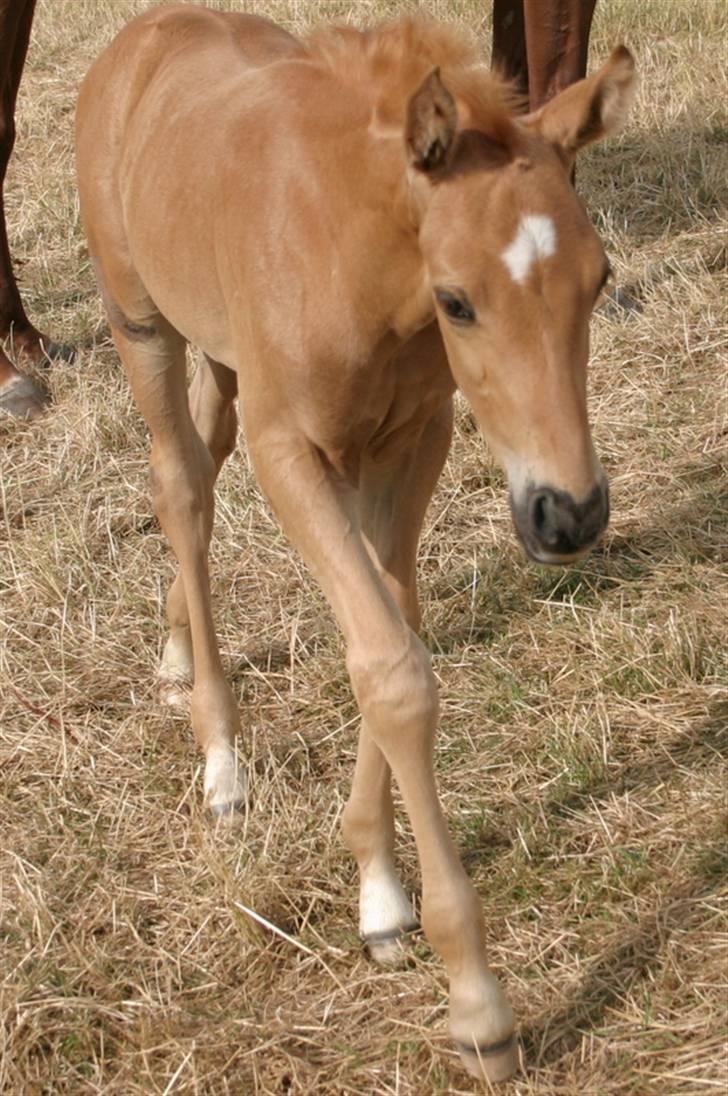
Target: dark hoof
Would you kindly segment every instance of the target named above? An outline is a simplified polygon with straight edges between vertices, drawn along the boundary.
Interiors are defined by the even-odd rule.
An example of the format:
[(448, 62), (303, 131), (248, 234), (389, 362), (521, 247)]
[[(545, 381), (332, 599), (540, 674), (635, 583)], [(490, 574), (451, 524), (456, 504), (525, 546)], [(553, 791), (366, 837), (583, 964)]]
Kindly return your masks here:
[(476, 1045), (456, 1043), (463, 1064), (470, 1074), (480, 1079), (486, 1078), (491, 1083), (503, 1082), (511, 1078), (518, 1068), (519, 1063), (517, 1035), (514, 1031), (506, 1039), (492, 1044)]
[(407, 942), (407, 938), (419, 931), (419, 926), (415, 921), (406, 926), (395, 928), (391, 930), (363, 935), (362, 939), (367, 953), (372, 960), (383, 965), (400, 964), (406, 957), (405, 946)]
[(73, 362), (76, 352), (74, 347), (56, 342), (39, 333), (27, 333), (16, 336), (12, 341), (13, 354), (18, 358), (27, 357), (35, 366), (46, 367), (53, 361)]
[(52, 360), (64, 361), (71, 364), (75, 359), (76, 355), (76, 351), (75, 347), (65, 344), (61, 344), (51, 341), (42, 340), (42, 349), (46, 358)]
[(597, 309), (598, 312), (608, 318), (619, 319), (642, 313), (644, 309), (642, 302), (627, 291), (619, 287), (613, 287), (605, 291), (604, 299)]
[(49, 396), (27, 376), (18, 374), (0, 388), (0, 411), (15, 417), (33, 419), (41, 415), (49, 403)]

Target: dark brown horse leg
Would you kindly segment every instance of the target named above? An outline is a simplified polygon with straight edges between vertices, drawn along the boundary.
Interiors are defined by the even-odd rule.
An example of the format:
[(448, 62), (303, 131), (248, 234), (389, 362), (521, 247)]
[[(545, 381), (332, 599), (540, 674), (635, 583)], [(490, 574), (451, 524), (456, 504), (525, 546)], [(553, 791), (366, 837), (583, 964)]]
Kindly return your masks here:
[(524, 98), (524, 102), (528, 102), (529, 90), (529, 77), (524, 18), (524, 0), (494, 0), (493, 12), (492, 66), (505, 78), (513, 82), (518, 91)]
[[(19, 81), (27, 47), (35, 0), (0, 0), (0, 337), (5, 337), (18, 326), (19, 332), (30, 327), (19, 296), (12, 269), (6, 231), (2, 188), (15, 137), (14, 111)], [(0, 410), (18, 416), (34, 417), (42, 411), (45, 401), (44, 395), (31, 380), (17, 371), (4, 352), (0, 348)]]
[[(493, 19), (492, 66), (514, 83), (532, 112), (538, 109), (547, 101), (563, 89), (586, 75), (589, 37), (596, 0), (493, 0)], [(616, 287), (607, 290), (600, 310), (606, 314), (618, 316), (642, 311), (640, 301), (624, 290)], [(576, 175), (572, 169), (572, 183)]]
[[(15, 110), (17, 95), (27, 51), (36, 0), (0, 0), (0, 338), (11, 337), (13, 347), (40, 364), (50, 356), (71, 357), (70, 351), (51, 342), (32, 325), (25, 312), (13, 272), (7, 236), (3, 196), (4, 181), (15, 138)], [(0, 350), (0, 408), (13, 414), (33, 416), (41, 412), (47, 397), (31, 380), (18, 372), (4, 353)]]
[(535, 111), (561, 90), (585, 76), (589, 36), (596, 0), (493, 0), (493, 41), (492, 62), (504, 76), (512, 80), (528, 100), (530, 110)]
[(526, 48), (528, 60), (530, 110), (536, 110), (560, 91), (586, 75), (589, 36), (596, 0), (523, 0)]
[[(514, 82), (533, 112), (561, 90), (585, 76), (586, 71), (589, 36), (596, 0), (494, 0), (492, 65)], [(572, 168), (572, 183), (576, 177)]]

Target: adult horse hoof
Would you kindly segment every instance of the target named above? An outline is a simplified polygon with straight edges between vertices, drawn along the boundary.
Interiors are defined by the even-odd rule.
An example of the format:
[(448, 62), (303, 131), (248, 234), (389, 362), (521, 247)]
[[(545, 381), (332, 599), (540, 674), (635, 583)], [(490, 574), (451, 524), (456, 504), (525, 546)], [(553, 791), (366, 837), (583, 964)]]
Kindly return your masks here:
[(15, 417), (33, 419), (41, 415), (49, 404), (49, 396), (27, 376), (18, 374), (14, 376), (0, 388), (0, 411)]
[(403, 927), (381, 932), (367, 934), (362, 937), (365, 948), (370, 958), (379, 965), (391, 967), (404, 965), (408, 960), (407, 947), (410, 937), (419, 929), (419, 925), (414, 922)]
[(519, 1066), (518, 1043), (517, 1036), (515, 1031), (505, 1039), (497, 1043), (479, 1046), (456, 1043), (463, 1065), (470, 1074), (480, 1080), (486, 1079), (491, 1083), (507, 1082), (515, 1073)]
[(607, 318), (618, 320), (639, 314), (644, 311), (644, 306), (638, 298), (632, 295), (629, 291), (618, 286), (614, 286), (605, 291), (603, 300), (596, 310)]
[(69, 363), (74, 360), (76, 353), (75, 347), (57, 342), (32, 329), (23, 333), (15, 335), (13, 339), (13, 350), (16, 355), (26, 357), (37, 366), (43, 367), (48, 365), (50, 361), (64, 361)]
[(76, 355), (76, 348), (67, 344), (62, 344), (49, 340), (42, 339), (41, 344), (42, 350), (45, 358), (57, 361), (64, 361), (71, 364), (75, 359)]

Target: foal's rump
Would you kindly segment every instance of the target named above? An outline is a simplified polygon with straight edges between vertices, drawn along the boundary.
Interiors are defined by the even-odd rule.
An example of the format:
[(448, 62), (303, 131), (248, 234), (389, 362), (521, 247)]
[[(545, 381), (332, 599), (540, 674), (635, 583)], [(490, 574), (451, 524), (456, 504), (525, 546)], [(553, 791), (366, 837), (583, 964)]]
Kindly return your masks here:
[[(80, 90), (77, 118), (78, 171), (82, 213), (109, 312), (125, 315), (133, 326), (144, 328), (159, 312), (188, 340), (198, 344), (215, 360), (233, 362), (222, 311), (227, 308), (219, 264), (226, 262), (224, 217), (228, 214), (231, 168), (235, 168), (235, 208), (245, 211), (245, 188), (256, 154), (255, 141), (241, 130), (261, 96), (260, 67), (297, 56), (303, 48), (289, 33), (260, 17), (179, 5), (148, 11), (127, 25), (91, 68)], [(249, 162), (239, 162), (239, 147), (247, 148)], [(244, 98), (248, 111), (230, 107)], [(88, 214), (103, 209), (103, 216)]]

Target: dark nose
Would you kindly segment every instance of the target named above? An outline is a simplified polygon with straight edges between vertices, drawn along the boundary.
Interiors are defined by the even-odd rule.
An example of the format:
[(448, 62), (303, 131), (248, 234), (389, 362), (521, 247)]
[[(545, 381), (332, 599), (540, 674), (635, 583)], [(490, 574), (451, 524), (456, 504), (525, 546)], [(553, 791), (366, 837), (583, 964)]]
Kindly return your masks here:
[(535, 549), (534, 555), (546, 554), (550, 556), (565, 557), (573, 556), (592, 544), (607, 525), (609, 514), (609, 499), (607, 485), (597, 484), (583, 501), (577, 503), (569, 493), (545, 486), (529, 488), (525, 500), (525, 507), (523, 537), (527, 548)]

